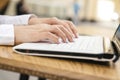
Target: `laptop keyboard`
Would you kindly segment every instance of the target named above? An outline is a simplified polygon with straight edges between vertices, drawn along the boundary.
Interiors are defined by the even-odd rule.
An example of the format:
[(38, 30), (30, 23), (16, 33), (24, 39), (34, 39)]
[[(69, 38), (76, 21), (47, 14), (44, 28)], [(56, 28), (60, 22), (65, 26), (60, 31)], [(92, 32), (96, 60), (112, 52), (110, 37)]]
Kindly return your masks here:
[(61, 50), (65, 51), (64, 50), (76, 51), (80, 52), (78, 51), (83, 52), (87, 52), (85, 53), (89, 52), (87, 53), (91, 52), (100, 53), (101, 52), (102, 53), (104, 49), (103, 48), (103, 37), (93, 36), (79, 36), (79, 38), (74, 39), (74, 42), (63, 43), (59, 44), (55, 44), (49, 45), (49, 47), (55, 50), (59, 50), (63, 51)]

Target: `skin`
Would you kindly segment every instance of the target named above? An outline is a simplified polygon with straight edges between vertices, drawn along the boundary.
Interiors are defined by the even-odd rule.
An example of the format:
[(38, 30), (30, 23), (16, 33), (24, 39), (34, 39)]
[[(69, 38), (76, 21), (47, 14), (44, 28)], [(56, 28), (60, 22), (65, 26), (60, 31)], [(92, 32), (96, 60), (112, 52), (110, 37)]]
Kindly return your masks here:
[(63, 27), (64, 27), (72, 34), (76, 37), (77, 37), (77, 30), (74, 24), (70, 21), (57, 19), (58, 18), (40, 18), (34, 17), (30, 19), (29, 24), (34, 24), (43, 23), (53, 25), (63, 25)]
[(52, 43), (56, 43), (59, 44), (60, 42), (59, 43), (59, 38), (61, 38), (63, 42), (68, 42), (66, 41), (67, 39), (70, 43), (71, 42), (75, 41), (73, 39), (75, 36), (77, 39), (78, 35), (77, 37), (77, 31), (73, 23), (69, 21), (62, 20), (55, 18), (43, 18), (31, 17), (29, 20), (28, 25), (24, 26), (14, 26), (15, 34), (15, 44), (18, 44), (28, 42), (37, 42), (41, 41), (48, 40), (52, 41)]

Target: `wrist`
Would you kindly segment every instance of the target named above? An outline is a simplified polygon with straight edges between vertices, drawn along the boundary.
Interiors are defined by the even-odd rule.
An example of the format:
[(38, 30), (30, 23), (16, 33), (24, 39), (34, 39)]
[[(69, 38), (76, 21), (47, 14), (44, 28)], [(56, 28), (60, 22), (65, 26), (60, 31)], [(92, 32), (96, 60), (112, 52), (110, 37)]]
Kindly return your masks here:
[(37, 22), (37, 18), (38, 20), (37, 16), (33, 15), (29, 18), (28, 24), (30, 25), (38, 23)]
[(17, 26), (19, 25), (14, 25), (14, 39), (15, 43), (14, 41), (15, 45), (18, 44), (19, 44), (23, 42), (23, 39), (21, 38), (25, 37), (23, 35), (24, 33), (22, 32), (26, 32), (24, 30), (28, 27), (30, 27), (28, 25), (24, 26), (25, 25), (21, 25)]

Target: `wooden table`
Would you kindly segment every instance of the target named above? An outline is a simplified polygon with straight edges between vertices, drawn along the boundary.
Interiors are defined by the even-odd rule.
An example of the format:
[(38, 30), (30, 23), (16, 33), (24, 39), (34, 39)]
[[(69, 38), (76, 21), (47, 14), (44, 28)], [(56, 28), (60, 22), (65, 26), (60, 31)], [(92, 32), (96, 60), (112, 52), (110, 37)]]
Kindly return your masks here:
[[(118, 61), (113, 65), (112, 66), (104, 65), (97, 64), (84, 62), (68, 60), (60, 59), (48, 58), (42, 57), (38, 57), (28, 56), (17, 54), (13, 52), (12, 47), (6, 46), (0, 46), (0, 68), (6, 70), (22, 73), (26, 74), (31, 75), (42, 77), (49, 78), (53, 80), (120, 80), (120, 60)], [(85, 34), (83, 33), (94, 34), (94, 33), (106, 36), (109, 35), (113, 35), (113, 31), (111, 30), (105, 29), (101, 29), (95, 28), (93, 27), (88, 29), (88, 27), (79, 27), (78, 29), (80, 33)]]
[(0, 10), (4, 8), (9, 1), (10, 0), (1, 0), (0, 3)]

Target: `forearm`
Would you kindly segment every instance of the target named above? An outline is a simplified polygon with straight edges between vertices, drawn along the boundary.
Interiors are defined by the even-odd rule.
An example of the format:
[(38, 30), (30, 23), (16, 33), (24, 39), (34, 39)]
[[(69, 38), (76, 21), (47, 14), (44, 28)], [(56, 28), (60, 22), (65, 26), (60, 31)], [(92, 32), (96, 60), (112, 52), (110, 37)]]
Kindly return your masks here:
[[(24, 35), (30, 33), (31, 32), (30, 29), (33, 30), (29, 27), (34, 25), (20, 25), (6, 24), (2, 24), (4, 25), (0, 25), (0, 45), (14, 45), (19, 44), (23, 42), (25, 42), (25, 41), (27, 38), (27, 36), (24, 37)], [(33, 38), (29, 39), (30, 40)]]
[(22, 42), (24, 39), (23, 38), (25, 34), (30, 33), (28, 32), (23, 30), (27, 28), (25, 27), (29, 27), (29, 25), (14, 25), (14, 45), (22, 43)]

